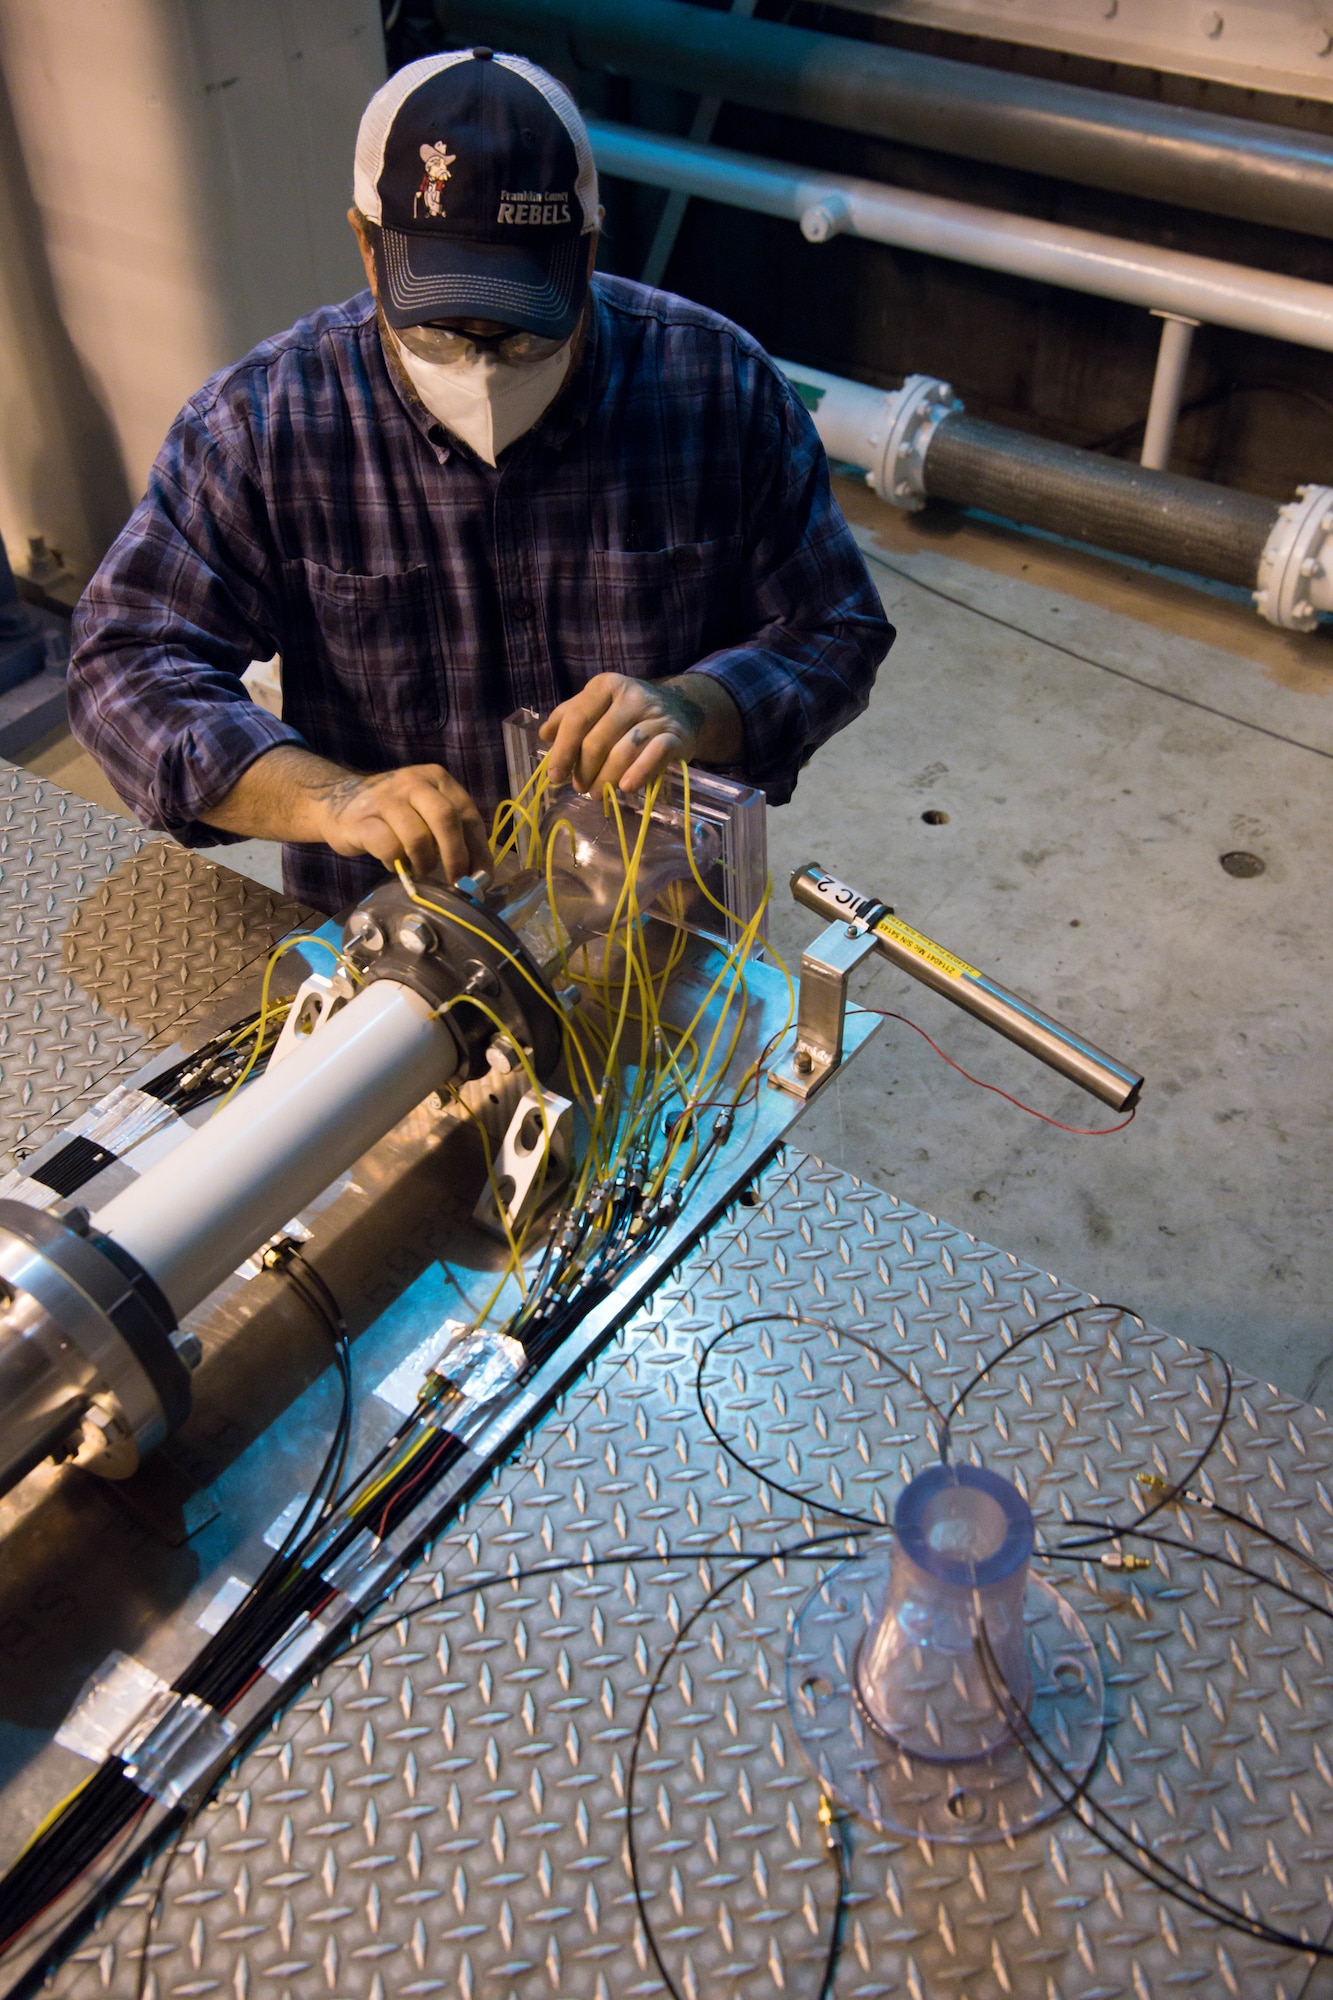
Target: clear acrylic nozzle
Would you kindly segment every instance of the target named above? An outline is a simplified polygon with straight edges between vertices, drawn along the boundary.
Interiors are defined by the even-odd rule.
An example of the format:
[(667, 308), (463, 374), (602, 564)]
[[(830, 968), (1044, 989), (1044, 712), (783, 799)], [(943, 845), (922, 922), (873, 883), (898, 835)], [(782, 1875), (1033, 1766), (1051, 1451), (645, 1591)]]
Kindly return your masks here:
[[(896, 1505), (888, 1597), (881, 1620), (861, 1644), (854, 1677), (861, 1706), (874, 1726), (913, 1756), (953, 1763), (985, 1756), (1011, 1735), (1004, 1701), (1027, 1711), (1033, 1684), (1024, 1633), (1024, 1599), (1034, 1538), (1031, 1510), (1015, 1486), (995, 1473), (976, 1466), (940, 1464), (918, 1475), (903, 1490)], [(994, 1663), (984, 1665), (978, 1642), (983, 1631)]]

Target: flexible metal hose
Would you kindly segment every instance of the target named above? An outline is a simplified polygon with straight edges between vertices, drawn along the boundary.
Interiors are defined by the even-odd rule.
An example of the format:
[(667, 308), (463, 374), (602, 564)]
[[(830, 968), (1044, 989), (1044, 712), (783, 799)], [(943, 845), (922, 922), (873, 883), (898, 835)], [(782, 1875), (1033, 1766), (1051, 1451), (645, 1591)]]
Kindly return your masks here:
[(925, 458), (924, 483), (930, 497), (981, 510), (1106, 549), (1254, 589), (1260, 558), (1278, 517), (1279, 502), (1201, 481), (1161, 472), (1008, 429), (961, 412), (946, 418), (936, 429)]

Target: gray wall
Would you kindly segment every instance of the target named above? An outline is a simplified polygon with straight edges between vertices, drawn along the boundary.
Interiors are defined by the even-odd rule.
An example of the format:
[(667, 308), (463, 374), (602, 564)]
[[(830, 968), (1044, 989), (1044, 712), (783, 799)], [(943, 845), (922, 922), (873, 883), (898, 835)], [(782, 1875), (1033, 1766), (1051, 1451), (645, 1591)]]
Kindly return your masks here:
[(20, 561), (28, 535), (43, 534), (80, 570), (93, 566), (143, 487), (146, 471), (177, 409), (208, 375), (309, 308), (349, 294), (362, 282), (359, 259), (344, 219), (350, 196), (352, 151), (360, 111), (385, 74), (378, 0), (0, 0), (0, 432), (0, 530)]

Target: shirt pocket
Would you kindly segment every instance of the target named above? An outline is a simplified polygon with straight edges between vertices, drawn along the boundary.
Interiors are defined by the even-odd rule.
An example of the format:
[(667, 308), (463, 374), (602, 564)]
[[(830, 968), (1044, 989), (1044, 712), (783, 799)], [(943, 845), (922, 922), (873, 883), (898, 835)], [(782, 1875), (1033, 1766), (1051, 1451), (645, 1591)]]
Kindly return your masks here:
[(722, 539), (649, 551), (591, 550), (596, 589), (603, 669), (647, 679), (681, 673), (706, 655), (731, 642), (736, 600), (735, 539)]
[(296, 649), (289, 640), (283, 645), (285, 688), (292, 685), (300, 705), (313, 713), (331, 706), (353, 714), (372, 738), (399, 752), (410, 752), (421, 733), (437, 738), (448, 716), (448, 691), (440, 651), (440, 619), (436, 576), (427, 565), (389, 573), (363, 574), (338, 571), (301, 558), (283, 566)]

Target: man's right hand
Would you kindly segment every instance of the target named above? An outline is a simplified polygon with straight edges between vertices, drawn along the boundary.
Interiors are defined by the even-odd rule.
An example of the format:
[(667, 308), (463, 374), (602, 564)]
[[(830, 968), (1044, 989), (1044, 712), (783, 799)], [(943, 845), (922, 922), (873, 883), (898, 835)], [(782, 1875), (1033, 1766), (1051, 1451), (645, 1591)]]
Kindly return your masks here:
[(401, 860), (414, 875), (427, 876), (438, 869), (449, 881), (492, 865), (485, 825), (468, 793), (438, 764), (413, 765), (378, 774), (354, 773), (295, 745), (280, 745), (256, 760), (224, 798), (202, 815), (209, 824), (240, 835), (299, 843), (323, 843), (342, 856), (371, 855), (389, 869)]
[(316, 794), (319, 830), (315, 837), (343, 856), (370, 854), (391, 870), (400, 859), (413, 875), (428, 875), (438, 867), (449, 881), (492, 865), (485, 826), (469, 795), (441, 766), (412, 765), (381, 774), (341, 773), (319, 788)]

